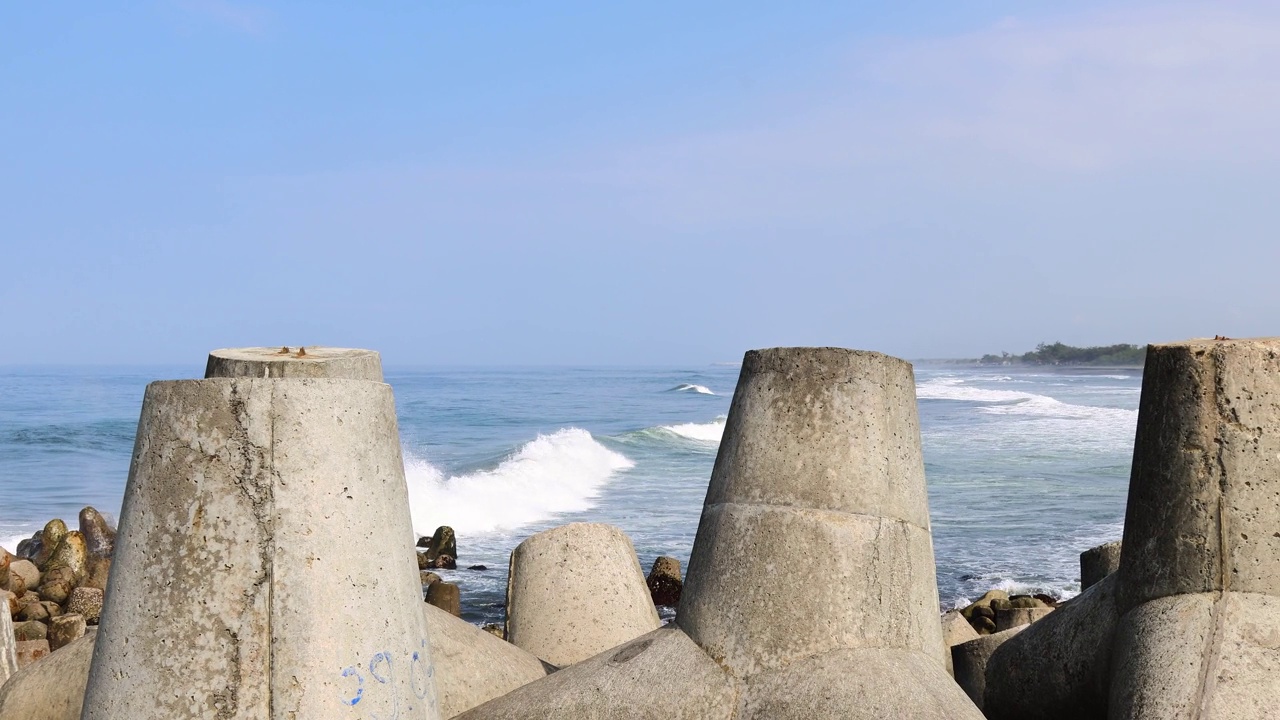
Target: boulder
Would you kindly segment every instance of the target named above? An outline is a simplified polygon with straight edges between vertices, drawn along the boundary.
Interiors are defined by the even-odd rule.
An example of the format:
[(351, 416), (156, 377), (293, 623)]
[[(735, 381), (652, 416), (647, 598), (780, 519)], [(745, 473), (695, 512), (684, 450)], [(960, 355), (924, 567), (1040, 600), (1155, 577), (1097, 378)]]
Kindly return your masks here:
[[(24, 668), (35, 663), (51, 653), (47, 639), (36, 639), (34, 640), (17, 640), (15, 644), (17, 660), (17, 665), (19, 672)], [(0, 712), (0, 717), (8, 720), (7, 716)], [(12, 683), (6, 683), (7, 686)]]
[(79, 514), (79, 531), (84, 538), (88, 554), (102, 557), (108, 557), (113, 553), (116, 532), (96, 509), (92, 507), (84, 507)]
[(51, 651), (56, 651), (85, 635), (87, 625), (84, 616), (77, 614), (64, 614), (50, 620), (48, 638)]
[(82, 637), (42, 660), (21, 670), (0, 688), (0, 717), (4, 720), (79, 720), (95, 643), (94, 637)]
[(86, 574), (80, 586), (100, 589), (105, 591), (108, 583), (112, 562), (112, 556), (89, 555)]
[(1113, 541), (1086, 550), (1080, 554), (1081, 588), (1082, 592), (1116, 571), (1119, 567), (1122, 547), (1122, 541)]
[(97, 625), (101, 616), (104, 599), (104, 592), (98, 588), (78, 587), (71, 592), (66, 603), (66, 612), (78, 614), (84, 617), (87, 624), (92, 625)]
[(36, 590), (40, 597), (53, 602), (61, 604), (66, 603), (73, 589), (72, 583), (66, 580), (56, 580), (42, 585)]
[(17, 616), (18, 621), (47, 621), (50, 616), (47, 608), (43, 602), (30, 602), (22, 607)]
[(59, 570), (65, 571), (58, 576), (70, 581), (73, 586), (79, 584), (85, 577), (88, 567), (88, 551), (84, 536), (78, 531), (70, 531), (63, 534), (57, 545), (44, 566), (46, 581), (49, 575)]
[(458, 585), (441, 581), (428, 585), (425, 596), (425, 602), (451, 614), (456, 617), (460, 617), (461, 612), (460, 603), (460, 589)]
[(1025, 626), (1021, 626), (968, 641), (951, 647), (955, 681), (979, 709), (983, 708), (987, 677), (987, 665), (993, 653), (1003, 644), (1024, 630)]
[(657, 628), (660, 624), (631, 540), (617, 527), (596, 523), (572, 523), (532, 535), (517, 546), (511, 556), (508, 586), (506, 636), (511, 643), (549, 662), (563, 668)]
[(0, 613), (11, 618), (19, 612), (21, 608), (18, 601), (18, 596), (12, 592), (7, 590), (0, 590)]
[(455, 569), (457, 568), (455, 556), (443, 553), (436, 556), (431, 562), (431, 567), (438, 569)]
[(9, 567), (11, 563), (15, 558), (3, 548), (0, 548), (0, 590), (7, 589), (9, 585)]
[[(20, 576), (24, 589), (29, 589), (37, 587), (40, 583), (41, 576), (41, 572), (37, 566), (29, 560), (24, 559), (11, 562), (10, 567), (10, 579), (12, 584), (15, 575)], [(23, 593), (11, 588), (15, 594), (21, 595)]]
[(48, 629), (46, 623), (36, 620), (19, 622), (14, 624), (14, 634), (17, 641), (43, 640), (47, 639), (47, 635)]
[(437, 559), (444, 554), (455, 560), (458, 554), (454, 530), (449, 526), (440, 526), (435, 531), (425, 547), (427, 558), (432, 567), (448, 567), (443, 565), (436, 564)]
[(60, 519), (53, 519), (48, 522), (40, 532), (39, 536), (40, 542), (35, 554), (30, 558), (38, 568), (44, 569), (46, 563), (56, 549), (58, 544), (68, 531), (67, 527), (64, 521)]
[(683, 585), (680, 564), (677, 559), (666, 556), (657, 557), (645, 581), (655, 606), (676, 606), (679, 602)]
[(449, 718), (547, 675), (553, 668), (532, 655), (449, 613), (431, 605), (424, 605), (424, 613), (427, 623), (439, 691), (440, 717)]
[(1042, 619), (1054, 610), (1048, 607), (1012, 607), (997, 611), (995, 622), (995, 627), (997, 632), (1024, 625), (1028, 625)]

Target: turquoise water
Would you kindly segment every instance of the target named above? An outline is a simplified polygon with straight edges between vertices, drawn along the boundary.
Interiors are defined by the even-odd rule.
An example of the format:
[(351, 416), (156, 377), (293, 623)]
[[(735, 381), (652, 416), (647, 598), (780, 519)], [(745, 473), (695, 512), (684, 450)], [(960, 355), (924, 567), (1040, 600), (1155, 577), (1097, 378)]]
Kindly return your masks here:
[[(500, 619), (508, 553), (525, 536), (561, 523), (587, 520), (618, 524), (632, 537), (645, 568), (657, 554), (670, 554), (687, 561), (738, 368), (715, 366), (698, 368), (387, 369), (386, 376), (395, 391), (415, 530), (427, 535), (439, 524), (451, 524), (459, 534), (459, 568), (484, 564), (488, 569), (441, 573), (462, 586), (465, 616), (476, 622)], [(916, 374), (941, 603), (948, 607), (993, 587), (1071, 595), (1078, 590), (1077, 553), (1093, 544), (1120, 538), (1141, 374), (1135, 370), (1027, 370), (917, 365)], [(0, 368), (0, 542), (10, 548), (53, 516), (73, 519), (85, 503), (114, 514), (120, 506), (143, 389), (150, 380), (199, 377), (203, 366), (184, 367), (98, 368)]]

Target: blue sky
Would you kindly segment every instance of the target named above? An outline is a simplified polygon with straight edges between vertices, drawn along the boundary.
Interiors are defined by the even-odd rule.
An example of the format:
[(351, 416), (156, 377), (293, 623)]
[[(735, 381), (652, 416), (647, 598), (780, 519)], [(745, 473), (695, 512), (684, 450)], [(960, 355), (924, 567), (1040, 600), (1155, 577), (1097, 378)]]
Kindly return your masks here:
[(0, 36), (0, 363), (190, 363), (215, 346), (300, 343), (374, 347), (392, 364), (667, 364), (737, 360), (748, 347), (839, 344), (916, 358), (1027, 350), (1041, 340), (1088, 344), (1278, 334), (1280, 246), (1280, 9), (1251, 3), (895, 3), (551, 3), (236, 3), (219, 0), (161, 0), (128, 4), (21, 4), (5, 9)]

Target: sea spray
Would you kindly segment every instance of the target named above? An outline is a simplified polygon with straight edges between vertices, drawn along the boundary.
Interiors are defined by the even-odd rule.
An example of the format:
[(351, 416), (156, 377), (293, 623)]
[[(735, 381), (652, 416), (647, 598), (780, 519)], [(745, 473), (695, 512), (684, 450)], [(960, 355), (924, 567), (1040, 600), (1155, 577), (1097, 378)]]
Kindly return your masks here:
[(414, 527), (418, 534), (428, 535), (439, 525), (451, 525), (460, 536), (518, 528), (562, 513), (583, 511), (592, 508), (602, 486), (618, 473), (635, 466), (631, 460), (597, 442), (588, 431), (577, 428), (565, 428), (548, 435), (541, 435), (524, 445), (493, 469), (449, 477), (424, 459), (407, 456), (405, 468)]

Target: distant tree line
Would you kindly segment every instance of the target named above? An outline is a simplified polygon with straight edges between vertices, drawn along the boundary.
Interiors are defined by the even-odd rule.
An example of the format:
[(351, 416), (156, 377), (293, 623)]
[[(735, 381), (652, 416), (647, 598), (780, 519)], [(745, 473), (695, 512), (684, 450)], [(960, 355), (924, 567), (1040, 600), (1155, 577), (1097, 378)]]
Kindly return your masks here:
[(1040, 343), (1035, 350), (1019, 355), (1014, 355), (1004, 352), (999, 355), (988, 354), (979, 359), (979, 364), (1078, 365), (1115, 366), (1129, 366), (1144, 364), (1146, 345), (1119, 344), (1107, 346), (1077, 347), (1066, 345), (1060, 342), (1050, 343)]

